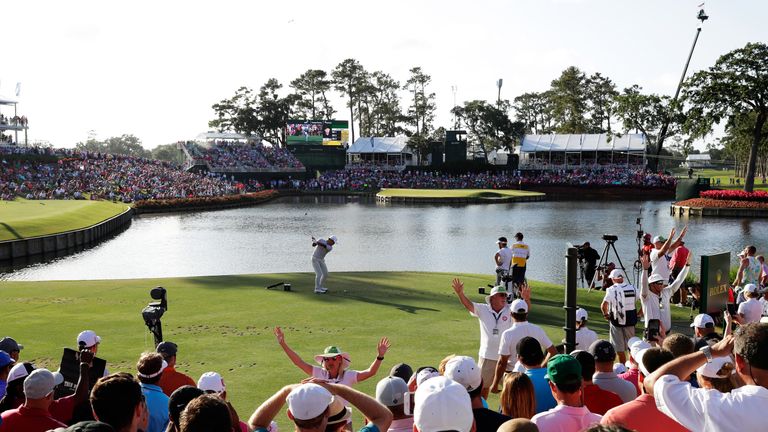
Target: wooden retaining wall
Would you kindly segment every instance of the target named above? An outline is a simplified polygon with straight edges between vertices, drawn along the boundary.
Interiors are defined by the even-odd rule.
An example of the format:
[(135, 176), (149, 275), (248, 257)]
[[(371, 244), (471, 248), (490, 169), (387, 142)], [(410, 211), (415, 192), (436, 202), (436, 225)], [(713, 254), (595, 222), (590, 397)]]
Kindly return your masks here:
[(0, 262), (46, 254), (54, 254), (60, 251), (71, 250), (97, 243), (130, 225), (133, 215), (133, 209), (129, 208), (124, 212), (111, 218), (89, 227), (50, 235), (13, 240), (0, 241)]
[(670, 208), (670, 214), (673, 216), (685, 217), (692, 216), (719, 217), (759, 218), (768, 218), (768, 209), (738, 208), (715, 208), (697, 207), (681, 206), (672, 204)]
[(376, 195), (377, 201), (383, 203), (429, 203), (452, 204), (475, 204), (480, 203), (484, 204), (501, 203), (526, 202), (543, 201), (546, 197), (545, 195), (527, 196), (516, 196), (493, 198), (471, 197), (459, 197), (453, 198), (449, 197), (443, 198), (418, 197), (390, 196), (386, 196)]

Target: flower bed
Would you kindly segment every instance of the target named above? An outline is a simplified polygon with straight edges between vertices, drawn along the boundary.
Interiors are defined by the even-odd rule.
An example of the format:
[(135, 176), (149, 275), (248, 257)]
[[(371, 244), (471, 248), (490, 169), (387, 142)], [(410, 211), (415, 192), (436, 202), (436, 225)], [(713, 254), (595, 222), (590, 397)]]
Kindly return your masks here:
[(708, 191), (704, 191), (699, 194), (701, 198), (717, 200), (727, 200), (768, 203), (768, 192), (762, 191), (747, 192), (740, 190), (710, 190)]
[(746, 201), (731, 199), (694, 198), (675, 203), (675, 205), (680, 206), (702, 208), (716, 208), (749, 209), (768, 209), (768, 202)]
[(150, 211), (167, 210), (182, 210), (191, 208), (212, 207), (224, 207), (245, 204), (250, 204), (262, 202), (277, 196), (278, 192), (272, 189), (255, 192), (236, 195), (232, 195), (211, 197), (201, 197), (170, 199), (148, 200), (139, 200), (134, 203), (134, 207), (138, 210)]

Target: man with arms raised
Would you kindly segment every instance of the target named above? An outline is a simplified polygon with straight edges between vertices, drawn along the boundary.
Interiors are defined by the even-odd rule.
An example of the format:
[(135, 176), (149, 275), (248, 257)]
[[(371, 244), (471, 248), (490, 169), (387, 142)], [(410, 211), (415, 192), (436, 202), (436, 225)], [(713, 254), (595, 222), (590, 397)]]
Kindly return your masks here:
[(498, 351), (502, 333), (511, 327), (512, 323), (509, 307), (507, 303), (507, 292), (504, 287), (499, 285), (494, 287), (484, 303), (474, 303), (467, 298), (464, 292), (464, 286), (460, 279), (454, 278), (452, 286), (463, 306), (468, 310), (470, 314), (478, 319), (480, 327), (480, 344), (478, 365), (481, 370), (483, 381), (482, 397), (487, 398), (491, 384), (494, 379), (494, 375), (499, 357)]

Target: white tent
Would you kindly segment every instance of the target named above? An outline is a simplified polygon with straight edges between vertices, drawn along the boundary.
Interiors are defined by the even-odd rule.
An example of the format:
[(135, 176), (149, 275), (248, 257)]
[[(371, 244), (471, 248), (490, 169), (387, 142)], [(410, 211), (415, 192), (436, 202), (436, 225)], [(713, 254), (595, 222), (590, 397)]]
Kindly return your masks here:
[(645, 166), (645, 153), (646, 149), (645, 136), (641, 134), (627, 134), (619, 136), (604, 134), (552, 134), (548, 135), (524, 135), (521, 146), (521, 169), (557, 169), (576, 168), (586, 166), (604, 166), (608, 165), (640, 167)]
[(686, 159), (683, 165), (689, 168), (703, 168), (711, 166), (711, 159), (709, 153), (704, 153), (702, 154), (689, 154)]
[(384, 166), (401, 167), (413, 161), (413, 151), (408, 145), (408, 137), (401, 135), (394, 137), (360, 137), (353, 143), (347, 151), (347, 159), (348, 165), (354, 165), (360, 163), (372, 163)]

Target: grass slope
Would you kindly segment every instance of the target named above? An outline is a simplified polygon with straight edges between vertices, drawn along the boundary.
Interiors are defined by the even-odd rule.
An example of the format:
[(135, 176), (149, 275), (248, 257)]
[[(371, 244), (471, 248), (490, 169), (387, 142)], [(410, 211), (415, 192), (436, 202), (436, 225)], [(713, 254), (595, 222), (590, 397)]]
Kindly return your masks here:
[(0, 201), (0, 241), (39, 236), (68, 231), (87, 227), (108, 219), (121, 213), (127, 209), (128, 205), (103, 201), (77, 200), (33, 200), (17, 199), (13, 201)]
[[(178, 369), (197, 379), (204, 372), (212, 370), (223, 374), (230, 398), (242, 419), (247, 419), (259, 403), (285, 384), (300, 381), (305, 375), (291, 363), (276, 343), (272, 330), (277, 324), (284, 329), (287, 343), (308, 362), (327, 345), (337, 345), (350, 353), (353, 368), (361, 370), (368, 367), (376, 355), (375, 347), (380, 337), (388, 336), (393, 344), (377, 376), (357, 385), (358, 390), (374, 395), (376, 383), (397, 363), (406, 362), (414, 366), (437, 365), (444, 356), (453, 353), (476, 357), (479, 344), (478, 324), (460, 304), (449, 285), (455, 274), (406, 272), (331, 273), (327, 286), (333, 291), (323, 296), (312, 294), (313, 273), (96, 281), (0, 282), (5, 320), (3, 335), (10, 335), (23, 344), (22, 360), (57, 369), (63, 346), (73, 347), (79, 331), (93, 329), (103, 338), (98, 357), (107, 359), (110, 371), (134, 371), (136, 361), (142, 351), (153, 349), (153, 341), (140, 316), (141, 309), (151, 300), (148, 294), (150, 288), (159, 285), (168, 288), (169, 308), (163, 319), (165, 338), (179, 344)], [(556, 344), (563, 338), (563, 288), (549, 284), (533, 283), (533, 304), (530, 320), (544, 328)], [(580, 290), (578, 300), (594, 320), (590, 327), (607, 339), (607, 326), (597, 309), (603, 293)], [(484, 301), (476, 288), (490, 282), (491, 276), (459, 275), (464, 281), (468, 296), (474, 301)], [(292, 293), (263, 288), (280, 280), (293, 283)], [(673, 308), (674, 320), (687, 320), (687, 310)], [(281, 414), (277, 419), (281, 428), (289, 428), (286, 417)], [(489, 404), (498, 407), (498, 396), (492, 395)], [(360, 416), (356, 411), (355, 424), (360, 425)]]
[[(694, 169), (694, 178), (697, 176), (710, 178), (712, 187), (723, 189), (732, 189), (743, 190), (744, 186), (744, 178), (739, 176), (740, 184), (730, 183), (729, 179), (735, 178), (735, 170), (732, 169), (728, 170), (709, 169)], [(768, 185), (762, 183), (762, 179), (756, 174), (755, 181), (754, 190), (768, 190)], [(688, 173), (687, 168), (677, 168), (672, 170), (673, 174), (683, 177), (687, 177)], [(720, 185), (716, 183), (717, 179), (720, 179)]]
[(405, 197), (438, 198), (491, 198), (496, 197), (501, 198), (506, 197), (529, 196), (537, 196), (546, 195), (543, 193), (518, 190), (477, 189), (410, 189), (384, 188), (377, 194), (382, 196)]

